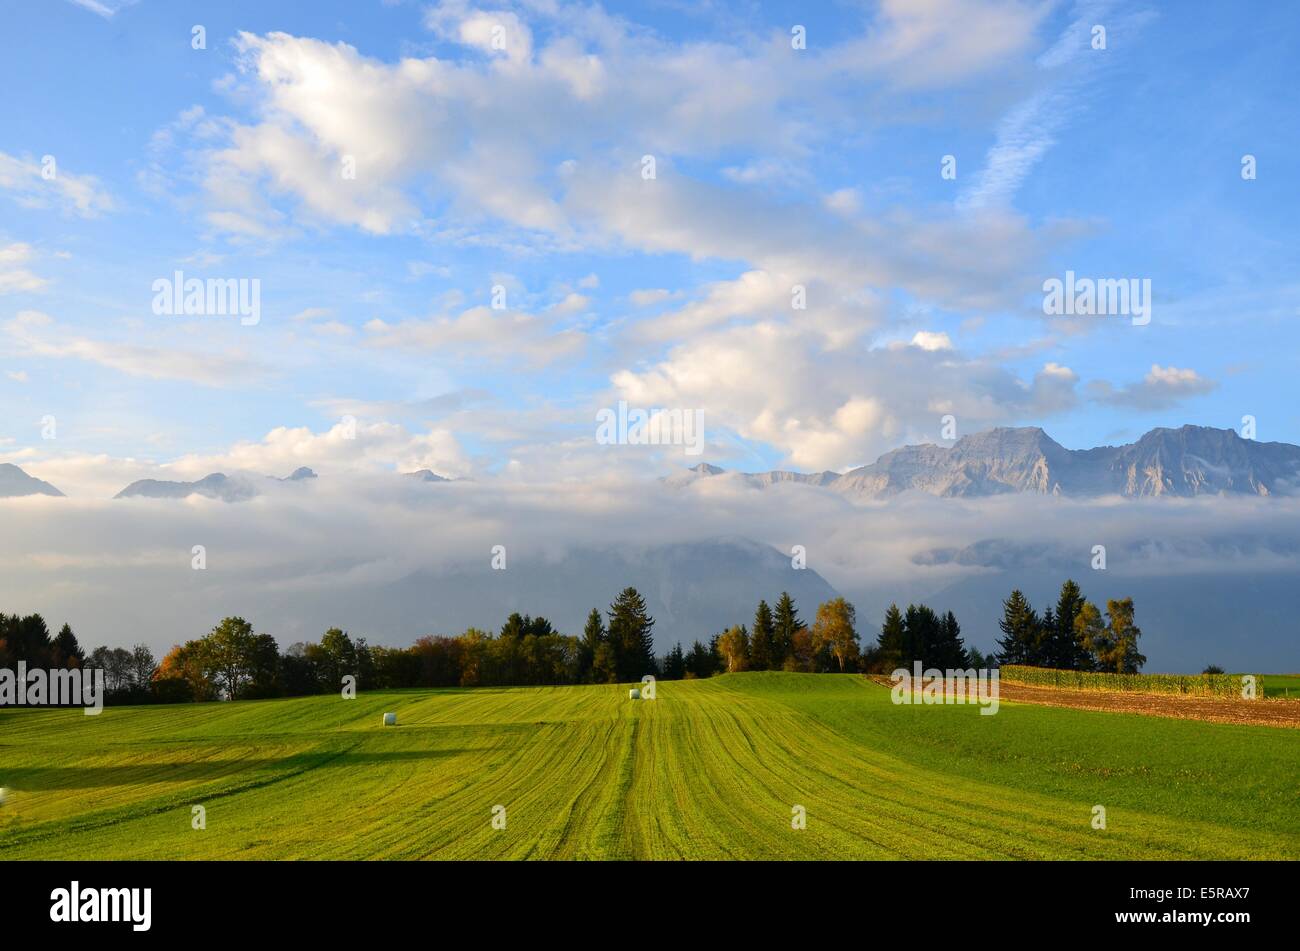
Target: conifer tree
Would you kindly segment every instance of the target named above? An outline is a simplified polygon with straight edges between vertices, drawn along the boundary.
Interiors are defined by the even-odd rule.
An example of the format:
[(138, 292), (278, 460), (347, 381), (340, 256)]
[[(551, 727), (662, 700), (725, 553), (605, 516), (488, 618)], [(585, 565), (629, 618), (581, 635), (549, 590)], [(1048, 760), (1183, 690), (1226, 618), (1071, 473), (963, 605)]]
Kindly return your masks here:
[(649, 615), (644, 599), (634, 588), (628, 587), (621, 592), (609, 610), (608, 637), (613, 651), (615, 668), (619, 682), (638, 682), (643, 675), (656, 673), (657, 667), (654, 651), (652, 630), (655, 622)]
[(608, 671), (603, 671), (604, 676), (596, 677), (595, 672), (595, 664), (598, 652), (604, 647), (606, 658), (608, 654), (608, 641), (601, 614), (597, 608), (592, 608), (587, 618), (578, 648), (579, 662), (579, 676), (582, 681), (607, 682)]
[(660, 666), (660, 677), (665, 680), (682, 680), (685, 675), (685, 656), (681, 644), (677, 643), (665, 656)]
[(936, 654), (933, 665), (942, 669), (963, 669), (969, 664), (969, 657), (962, 638), (960, 626), (953, 612), (949, 611), (940, 620), (938, 628), (938, 640)]
[(998, 625), (1004, 636), (997, 640), (1000, 662), (1004, 664), (1018, 664), (1040, 666), (1044, 663), (1040, 642), (1042, 634), (1041, 622), (1022, 592), (1017, 589), (1004, 601), (1004, 615)]
[(1050, 665), (1063, 669), (1081, 670), (1090, 668), (1090, 659), (1079, 641), (1075, 628), (1075, 621), (1085, 601), (1078, 585), (1071, 579), (1067, 579), (1062, 585), (1055, 611), (1055, 627), (1049, 634), (1048, 652)]
[(775, 609), (773, 621), (773, 637), (772, 650), (773, 668), (782, 669), (786, 667), (786, 662), (794, 657), (795, 637), (804, 626), (799, 618), (794, 601), (787, 592), (782, 592)]
[(906, 631), (903, 616), (896, 603), (887, 610), (877, 641), (881, 667), (884, 671), (888, 672), (903, 666)]
[(80, 668), (84, 666), (85, 656), (69, 624), (65, 623), (54, 639), (51, 651), (52, 667), (64, 669)]
[(749, 655), (749, 669), (758, 670), (776, 669), (780, 664), (774, 664), (774, 623), (771, 611), (765, 600), (760, 600), (756, 611), (753, 628), (750, 636)]

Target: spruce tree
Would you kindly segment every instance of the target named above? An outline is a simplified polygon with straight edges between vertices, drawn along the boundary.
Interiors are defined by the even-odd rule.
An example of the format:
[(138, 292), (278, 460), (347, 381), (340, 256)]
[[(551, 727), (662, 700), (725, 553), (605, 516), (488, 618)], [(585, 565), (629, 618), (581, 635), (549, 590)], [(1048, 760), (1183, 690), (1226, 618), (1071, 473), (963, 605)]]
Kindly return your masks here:
[(1090, 668), (1090, 658), (1080, 641), (1075, 628), (1075, 621), (1085, 601), (1078, 585), (1071, 579), (1067, 579), (1062, 585), (1055, 612), (1055, 629), (1049, 633), (1049, 650), (1051, 666), (1063, 669), (1085, 670)]
[(779, 669), (779, 662), (774, 662), (774, 620), (770, 609), (765, 600), (760, 600), (756, 611), (753, 628), (750, 636), (749, 659), (750, 669), (758, 670)]
[(65, 623), (55, 637), (51, 651), (51, 656), (54, 668), (70, 669), (83, 667), (85, 659), (84, 652), (80, 646), (69, 624)]
[(896, 604), (892, 604), (886, 613), (877, 642), (882, 670), (889, 672), (902, 666), (904, 662), (904, 652), (906, 632), (902, 613)]
[(665, 656), (660, 666), (660, 677), (665, 680), (680, 680), (684, 678), (686, 669), (685, 664), (685, 656), (681, 644), (677, 643)]
[(969, 657), (962, 638), (960, 626), (953, 612), (949, 611), (939, 620), (937, 649), (934, 666), (944, 669), (965, 669), (969, 663)]
[(644, 599), (634, 588), (628, 587), (622, 591), (610, 607), (608, 633), (610, 644), (613, 649), (615, 666), (619, 682), (638, 682), (644, 674), (656, 674), (657, 666), (654, 652), (652, 631), (655, 621), (649, 616)]
[(711, 647), (696, 640), (687, 654), (685, 660), (685, 670), (695, 678), (706, 678), (711, 676), (717, 671), (715, 654)]
[(793, 657), (794, 651), (795, 636), (804, 626), (799, 618), (794, 601), (787, 592), (782, 592), (775, 609), (773, 621), (773, 630), (771, 655), (774, 669), (784, 669), (785, 662)]
[(998, 625), (1004, 636), (997, 639), (1000, 663), (1041, 666), (1043, 662), (1040, 640), (1042, 633), (1040, 620), (1022, 592), (1017, 589), (1004, 602), (1004, 615)]
[(934, 610), (923, 604), (909, 606), (904, 615), (904, 665), (909, 666), (918, 659), (926, 667), (939, 666), (940, 640), (940, 620)]
[(606, 678), (595, 677), (594, 671), (597, 655), (603, 645), (608, 653), (607, 637), (599, 609), (593, 608), (587, 618), (578, 648), (579, 662), (579, 679), (584, 682), (592, 681), (603, 682)]

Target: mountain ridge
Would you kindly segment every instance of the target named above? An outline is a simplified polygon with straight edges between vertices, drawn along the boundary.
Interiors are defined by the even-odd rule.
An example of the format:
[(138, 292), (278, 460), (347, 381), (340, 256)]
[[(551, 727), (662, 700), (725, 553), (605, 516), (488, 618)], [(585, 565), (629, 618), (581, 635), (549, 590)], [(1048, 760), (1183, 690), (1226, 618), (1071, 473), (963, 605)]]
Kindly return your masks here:
[(57, 497), (64, 497), (64, 493), (51, 484), (30, 475), (16, 465), (9, 463), (0, 463), (0, 498), (21, 497), (36, 495), (43, 495)]
[(1300, 446), (1278, 442), (1264, 443), (1240, 437), (1234, 430), (1188, 425), (1175, 429), (1158, 427), (1131, 443), (1070, 451), (1038, 427), (1000, 427), (964, 436), (948, 447), (931, 444), (907, 445), (882, 454), (875, 462), (838, 474), (831, 472), (803, 473), (780, 470), (757, 473), (732, 473), (706, 462), (664, 479), (664, 483), (681, 488), (705, 478), (732, 477), (758, 489), (789, 482), (822, 486), (852, 498), (878, 498), (913, 490), (943, 497), (980, 497), (1010, 493), (1046, 494), (1085, 497), (1114, 494), (1128, 497), (1291, 494), (1300, 489)]

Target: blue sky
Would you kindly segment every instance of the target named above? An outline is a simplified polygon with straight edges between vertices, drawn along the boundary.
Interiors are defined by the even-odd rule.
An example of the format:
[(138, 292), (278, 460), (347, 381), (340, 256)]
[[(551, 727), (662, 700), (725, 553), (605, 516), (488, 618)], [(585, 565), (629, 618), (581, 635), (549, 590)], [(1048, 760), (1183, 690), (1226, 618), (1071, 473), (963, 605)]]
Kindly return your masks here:
[[(0, 458), (73, 492), (107, 496), (135, 477), (197, 476), (217, 468), (411, 470), (544, 481), (586, 478), (620, 465), (656, 473), (698, 460), (667, 451), (614, 458), (593, 440), (595, 411), (617, 403), (702, 410), (710, 461), (745, 468), (847, 469), (905, 442), (939, 441), (942, 415), (955, 415), (960, 433), (1001, 425), (1040, 425), (1070, 448), (1130, 440), (1155, 425), (1233, 426), (1255, 415), (1260, 439), (1297, 442), (1297, 129), (1293, 71), (1300, 21), (1287, 4), (974, 2), (790, 4), (333, 3), (31, 1), (7, 9), (0, 72), (10, 93), (0, 111)], [(1043, 316), (1041, 283), (1064, 274), (1152, 281), (1153, 320)], [(179, 269), (189, 277), (259, 280), (262, 319), (154, 315), (151, 284)], [(794, 283), (808, 287), (807, 311), (788, 306)], [(806, 26), (807, 49), (791, 49), (793, 25)], [(506, 288), (507, 309), (489, 307), (493, 285)], [(358, 439), (342, 438), (343, 416), (358, 418)], [(1089, 46), (1094, 25), (1106, 27), (1106, 49)], [(940, 176), (943, 156), (956, 157), (956, 180)], [(1257, 179), (1240, 175), (1245, 154), (1256, 156)], [(642, 179), (642, 155), (655, 156), (656, 178)], [(41, 438), (44, 417), (57, 420), (57, 439)], [(206, 49), (192, 49), (193, 26), (204, 26)]]

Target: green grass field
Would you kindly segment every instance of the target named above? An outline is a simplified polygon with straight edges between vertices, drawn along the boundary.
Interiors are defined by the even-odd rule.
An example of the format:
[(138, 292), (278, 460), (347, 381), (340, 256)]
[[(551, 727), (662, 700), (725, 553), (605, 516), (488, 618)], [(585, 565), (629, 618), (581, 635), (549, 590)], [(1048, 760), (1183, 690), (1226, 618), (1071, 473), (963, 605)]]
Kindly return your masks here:
[[(997, 716), (980, 716), (976, 706), (893, 706), (888, 690), (855, 676), (758, 673), (659, 685), (657, 701), (629, 702), (625, 686), (407, 691), (241, 703), (107, 709), (99, 718), (62, 710), (0, 711), (0, 785), (10, 790), (0, 810), (0, 860), (46, 858), (324, 859), (343, 858), (803, 859), (808, 858), (1300, 858), (1300, 732), (1004, 703)], [(207, 830), (191, 829), (192, 805), (205, 806)], [(792, 806), (806, 807), (807, 829), (791, 829)], [(1090, 827), (1095, 804), (1106, 806), (1107, 829)], [(492, 808), (506, 806), (506, 829), (492, 829)], [(398, 728), (380, 726), (387, 710), (398, 712)]]
[(1262, 677), (1264, 697), (1272, 698), (1300, 698), (1300, 674), (1269, 674)]

